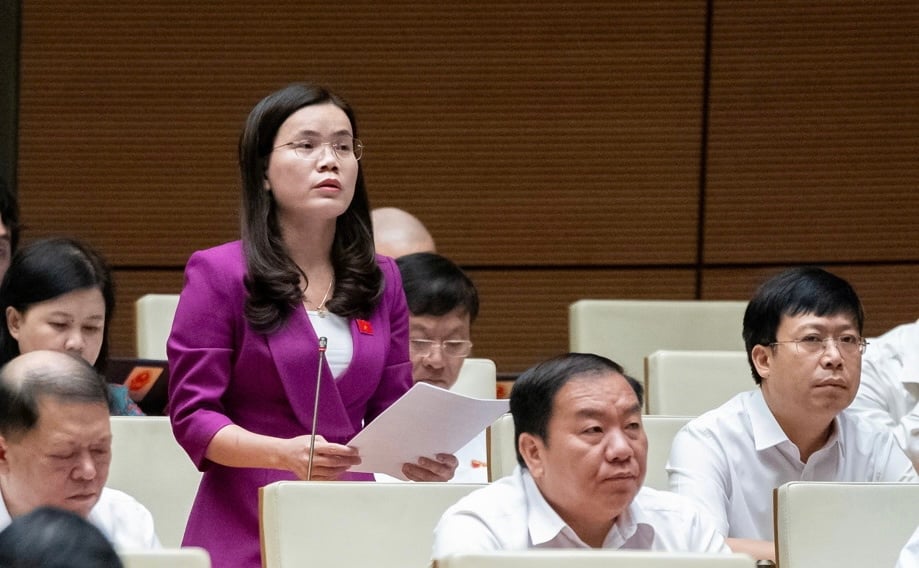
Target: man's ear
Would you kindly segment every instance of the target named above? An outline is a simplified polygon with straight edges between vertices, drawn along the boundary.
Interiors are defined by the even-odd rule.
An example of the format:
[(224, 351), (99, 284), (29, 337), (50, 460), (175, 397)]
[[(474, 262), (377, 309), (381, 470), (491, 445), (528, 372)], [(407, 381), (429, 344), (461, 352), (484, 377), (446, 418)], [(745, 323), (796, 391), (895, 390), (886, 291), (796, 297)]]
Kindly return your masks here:
[(764, 380), (768, 379), (774, 354), (772, 347), (761, 345), (755, 345), (751, 351), (751, 359), (760, 377)]
[(518, 442), (518, 449), (534, 479), (540, 479), (544, 471), (545, 449), (545, 445), (542, 439), (530, 433), (525, 432), (520, 434)]
[(0, 436), (0, 473), (4, 473), (8, 472), (9, 468), (8, 459), (8, 444), (7, 440), (4, 436)]
[(7, 307), (5, 316), (8, 328), (11, 336), (18, 341), (19, 340), (21, 327), (23, 316), (16, 308), (10, 306)]

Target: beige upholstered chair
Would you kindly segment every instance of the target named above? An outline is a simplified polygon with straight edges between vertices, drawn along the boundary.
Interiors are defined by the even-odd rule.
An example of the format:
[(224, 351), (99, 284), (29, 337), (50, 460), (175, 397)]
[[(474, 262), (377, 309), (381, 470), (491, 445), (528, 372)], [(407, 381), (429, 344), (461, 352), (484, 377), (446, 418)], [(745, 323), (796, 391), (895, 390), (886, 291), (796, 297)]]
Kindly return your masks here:
[(644, 485), (659, 490), (669, 490), (668, 474), (665, 467), (668, 460), (673, 439), (677, 432), (692, 418), (683, 416), (668, 416), (646, 415), (641, 418), (648, 440), (647, 467)]
[(158, 550), (150, 550), (136, 551), (130, 550), (118, 551), (125, 568), (211, 568), (210, 556), (204, 549), (193, 547), (187, 548), (166, 548)]
[(506, 551), (452, 556), (437, 560), (435, 568), (640, 568), (754, 568), (755, 562), (751, 557), (740, 554), (723, 555), (719, 554), (684, 553), (638, 551), (593, 550), (571, 549), (560, 550), (544, 550)]
[(513, 419), (511, 413), (506, 413), (497, 419), (488, 430), (487, 435), (488, 457), (488, 481), (493, 481), (509, 475), (513, 472), (517, 464), (516, 456), (515, 435)]
[(126, 492), (146, 506), (152, 513), (157, 534), (164, 547), (180, 547), (190, 510), (197, 490), (201, 475), (185, 452), (176, 441), (167, 417), (116, 417), (111, 417), (112, 436), (112, 457), (107, 486)]
[(649, 414), (696, 416), (719, 406), (738, 393), (756, 388), (747, 359), (746, 351), (690, 351), (658, 350), (649, 355), (646, 362), (646, 387), (647, 409)]
[(433, 540), (433, 530), (445, 510), (461, 498), (482, 485), (446, 483), (385, 483), (284, 481), (270, 484), (260, 490), (260, 514), (263, 564), (264, 568), (299, 568), (303, 566), (324, 566), (390, 568), (423, 567), (429, 564)]
[(620, 300), (579, 300), (571, 305), (569, 311), (569, 337), (571, 350), (577, 352), (590, 352), (606, 356), (623, 365), (627, 373), (641, 381), (645, 357), (660, 349), (701, 350), (743, 350), (742, 321), (747, 301), (712, 301)]
[(901, 550), (919, 523), (919, 484), (893, 483), (789, 482), (776, 490), (775, 532), (779, 568), (894, 567)]
[[(688, 417), (646, 415), (642, 417), (643, 423), (648, 439), (647, 471), (644, 485), (656, 489), (669, 490), (667, 473), (665, 468), (674, 435), (692, 418)], [(489, 429), (489, 480), (494, 481), (511, 474), (516, 466), (515, 435), (512, 415), (508, 413), (498, 419)]]
[(179, 294), (147, 294), (138, 299), (135, 304), (136, 318), (136, 336), (138, 357), (144, 359), (166, 360), (166, 343), (170, 333), (179, 298)]
[(496, 398), (496, 365), (492, 360), (480, 358), (468, 358), (463, 361), (458, 380), (450, 390), (458, 393), (477, 398), (492, 399)]

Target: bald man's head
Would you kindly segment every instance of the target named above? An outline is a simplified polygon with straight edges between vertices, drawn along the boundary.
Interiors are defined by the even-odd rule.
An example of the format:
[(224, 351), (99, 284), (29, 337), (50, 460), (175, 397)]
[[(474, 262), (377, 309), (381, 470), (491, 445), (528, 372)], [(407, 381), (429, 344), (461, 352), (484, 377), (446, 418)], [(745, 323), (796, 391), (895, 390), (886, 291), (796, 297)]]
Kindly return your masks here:
[(387, 207), (375, 209), (371, 212), (375, 249), (377, 253), (395, 258), (418, 252), (437, 252), (433, 238), (420, 220), (407, 212), (396, 208)]
[(84, 403), (97, 403), (109, 407), (109, 394), (106, 380), (82, 358), (64, 352), (39, 350), (20, 355), (10, 361), (0, 369), (0, 434), (6, 437), (19, 435), (33, 428), (39, 420), (38, 409), (40, 398), (52, 397), (63, 402)]

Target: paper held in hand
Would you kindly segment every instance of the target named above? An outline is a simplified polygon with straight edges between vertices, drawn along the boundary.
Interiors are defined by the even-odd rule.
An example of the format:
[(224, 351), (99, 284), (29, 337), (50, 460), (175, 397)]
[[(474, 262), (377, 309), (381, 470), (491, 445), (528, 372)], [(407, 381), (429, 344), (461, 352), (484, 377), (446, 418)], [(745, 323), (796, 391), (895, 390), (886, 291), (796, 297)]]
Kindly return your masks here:
[(360, 465), (352, 467), (350, 471), (384, 473), (402, 480), (407, 479), (401, 471), (403, 463), (415, 463), (421, 456), (433, 458), (437, 453), (454, 454), (509, 409), (509, 401), (505, 399), (479, 399), (459, 394), (425, 383), (416, 383), (410, 390), (382, 413), (351, 440), (348, 445), (359, 450), (362, 461)]

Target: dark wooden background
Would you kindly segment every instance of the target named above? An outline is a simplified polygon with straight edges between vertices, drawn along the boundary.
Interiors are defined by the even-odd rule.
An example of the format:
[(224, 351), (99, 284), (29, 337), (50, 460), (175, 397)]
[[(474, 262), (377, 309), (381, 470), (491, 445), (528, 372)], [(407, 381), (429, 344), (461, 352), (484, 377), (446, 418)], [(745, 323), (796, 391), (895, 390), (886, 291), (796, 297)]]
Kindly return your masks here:
[(869, 336), (919, 316), (919, 5), (912, 1), (770, 2), (571, 0), (565, 2), (476, 0), (455, 3), (383, 2), (101, 1), (21, 1), (18, 180), (27, 240), (51, 234), (76, 234), (99, 248), (113, 263), (119, 288), (112, 355), (134, 355), (134, 299), (147, 292), (178, 293), (189, 253), (237, 238), (238, 189), (234, 147), (244, 118), (259, 98), (291, 81), (311, 80), (332, 86), (355, 105), (366, 150), (364, 164), (373, 206), (398, 206), (416, 213), (433, 231), (440, 250), (467, 268), (481, 290), (483, 309), (474, 330), (475, 356), (494, 358), (501, 373), (514, 373), (567, 348), (567, 305), (579, 298), (746, 299), (760, 279), (789, 264), (818, 263), (852, 280), (867, 306)]

